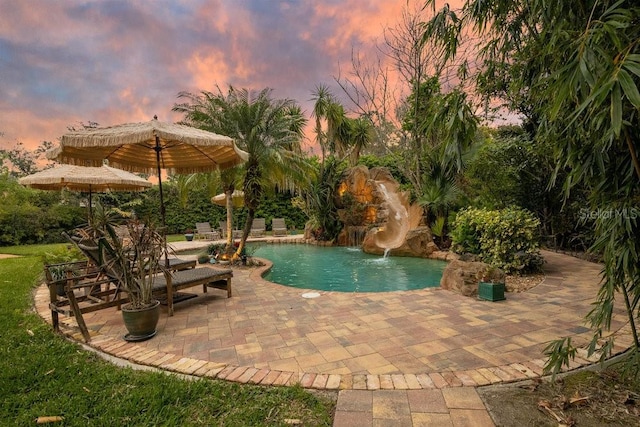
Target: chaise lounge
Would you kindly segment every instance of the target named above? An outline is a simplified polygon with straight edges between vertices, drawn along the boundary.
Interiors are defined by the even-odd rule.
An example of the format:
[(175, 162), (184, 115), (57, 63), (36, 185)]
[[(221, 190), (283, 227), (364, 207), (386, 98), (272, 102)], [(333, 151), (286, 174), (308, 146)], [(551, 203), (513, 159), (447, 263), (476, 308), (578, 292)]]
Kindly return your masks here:
[[(209, 286), (215, 288), (226, 290), (228, 299), (232, 296), (231, 285), (231, 280), (234, 272), (230, 269), (222, 269), (203, 267), (201, 268), (194, 268), (177, 270), (163, 269), (161, 274), (155, 277), (153, 288), (153, 295), (157, 297), (165, 295), (169, 316), (173, 316), (174, 312), (173, 304), (176, 293), (180, 290), (191, 287), (202, 285), (204, 294)], [(97, 244), (85, 241), (81, 242), (73, 240), (76, 245), (91, 261), (95, 263), (100, 272), (117, 284), (120, 290), (120, 280), (121, 274), (114, 270), (111, 263), (107, 261), (100, 263), (99, 248)]]
[(273, 218), (272, 223), (272, 235), (275, 236), (283, 236), (287, 235), (288, 232), (286, 226), (284, 218)]
[[(90, 342), (90, 336), (82, 314), (115, 306), (119, 309), (122, 304), (126, 304), (128, 300), (120, 282), (120, 276), (109, 262), (100, 262), (99, 248), (96, 242), (86, 238), (71, 237), (65, 233), (66, 237), (88, 258), (84, 261), (50, 265), (45, 266), (46, 281), (49, 288), (53, 330), (59, 331), (59, 314), (75, 317), (85, 342)], [(157, 275), (153, 286), (153, 296), (166, 298), (169, 317), (174, 315), (174, 300), (179, 290), (202, 285), (204, 294), (210, 288), (226, 290), (228, 299), (232, 296), (231, 280), (233, 273), (232, 269), (202, 268), (195, 268), (195, 262), (170, 258), (170, 269), (163, 268), (162, 273)]]
[(250, 236), (253, 237), (263, 237), (266, 231), (266, 226), (265, 219), (263, 218), (254, 218), (252, 224), (252, 226), (250, 232)]
[(221, 238), (220, 234), (217, 230), (213, 230), (209, 222), (201, 222), (196, 224), (196, 232), (194, 236), (195, 240), (203, 239), (208, 240), (217, 240)]

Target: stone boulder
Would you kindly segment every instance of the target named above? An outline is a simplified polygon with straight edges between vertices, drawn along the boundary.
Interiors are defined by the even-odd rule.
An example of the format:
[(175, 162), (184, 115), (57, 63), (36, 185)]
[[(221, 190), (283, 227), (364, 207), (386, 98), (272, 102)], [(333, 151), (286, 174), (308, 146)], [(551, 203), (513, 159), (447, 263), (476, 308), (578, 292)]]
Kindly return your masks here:
[[(433, 237), (429, 227), (424, 226), (409, 230), (404, 241), (400, 247), (391, 249), (390, 256), (400, 256), (428, 258), (434, 252), (439, 249), (433, 241)], [(384, 253), (384, 249), (377, 246), (375, 236), (377, 229), (372, 229), (367, 234), (362, 245), (362, 250), (366, 253), (382, 255)]]
[(440, 284), (441, 288), (455, 292), (463, 295), (472, 297), (478, 295), (478, 272), (490, 269), (489, 265), (483, 262), (479, 262), (455, 260), (450, 262), (445, 269)]
[(394, 191), (397, 191), (399, 184), (393, 176), (388, 168), (384, 167), (375, 167), (369, 170), (369, 179), (376, 181), (381, 181), (392, 184)]

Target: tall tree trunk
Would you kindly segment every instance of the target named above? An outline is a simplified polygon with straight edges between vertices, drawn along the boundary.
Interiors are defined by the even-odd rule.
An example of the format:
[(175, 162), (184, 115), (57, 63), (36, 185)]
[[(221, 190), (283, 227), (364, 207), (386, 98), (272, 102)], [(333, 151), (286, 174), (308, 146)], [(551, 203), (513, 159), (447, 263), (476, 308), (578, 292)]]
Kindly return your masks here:
[(226, 207), (227, 211), (226, 222), (226, 242), (225, 253), (229, 255), (233, 253), (233, 203), (232, 194), (233, 196), (234, 188), (232, 187), (226, 189), (225, 193), (226, 197)]
[(240, 258), (244, 248), (246, 245), (246, 241), (250, 233), (253, 221), (255, 217), (255, 209), (249, 208), (246, 210), (248, 211), (247, 220), (244, 227), (242, 237), (240, 241), (239, 245), (233, 257), (234, 261)]

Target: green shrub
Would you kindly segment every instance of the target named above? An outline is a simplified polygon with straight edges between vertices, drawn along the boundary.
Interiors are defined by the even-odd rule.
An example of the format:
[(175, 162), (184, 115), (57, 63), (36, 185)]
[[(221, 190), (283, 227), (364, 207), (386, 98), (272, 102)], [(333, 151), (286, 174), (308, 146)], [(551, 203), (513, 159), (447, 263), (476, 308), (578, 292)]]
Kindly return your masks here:
[(512, 207), (499, 210), (493, 210), (469, 208), (458, 212), (453, 225), (452, 238), (452, 251), (459, 253), (471, 253), (479, 256), (483, 261), (500, 268), (509, 273), (518, 272), (522, 273), (539, 269), (542, 264), (542, 258), (539, 252), (539, 230), (540, 222), (533, 214), (526, 210)]
[(65, 245), (67, 246), (56, 247), (51, 251), (46, 252), (42, 257), (43, 264), (46, 265), (53, 264), (66, 263), (78, 261), (85, 260), (86, 258), (82, 252), (77, 248), (71, 245)]

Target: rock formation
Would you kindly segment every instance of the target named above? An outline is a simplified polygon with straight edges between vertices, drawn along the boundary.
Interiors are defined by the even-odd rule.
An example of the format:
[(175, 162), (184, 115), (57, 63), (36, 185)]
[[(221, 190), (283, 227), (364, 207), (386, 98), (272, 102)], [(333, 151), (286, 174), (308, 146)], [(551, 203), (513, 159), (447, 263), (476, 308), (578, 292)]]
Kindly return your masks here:
[(467, 296), (478, 296), (478, 273), (486, 270), (496, 271), (497, 277), (492, 277), (497, 281), (504, 281), (504, 274), (501, 270), (493, 269), (486, 263), (477, 261), (470, 261), (454, 260), (449, 262), (443, 273), (440, 284), (441, 288), (448, 290)]
[(338, 216), (345, 226), (338, 238), (338, 244), (348, 246), (362, 246), (364, 253), (382, 254), (387, 250), (395, 256), (427, 257), (439, 248), (433, 243), (431, 231), (427, 226), (421, 225), (423, 213), (422, 208), (415, 204), (410, 206), (407, 194), (399, 190), (399, 185), (387, 168), (377, 167), (369, 170), (364, 166), (357, 166), (346, 171), (338, 189), (339, 198), (335, 203), (339, 207)]

